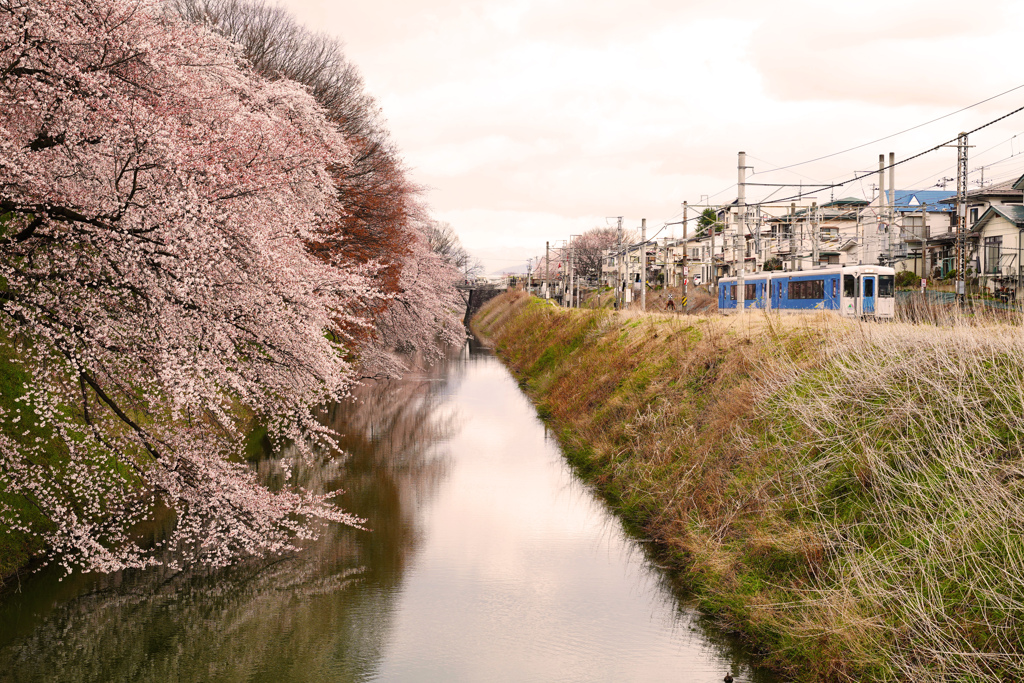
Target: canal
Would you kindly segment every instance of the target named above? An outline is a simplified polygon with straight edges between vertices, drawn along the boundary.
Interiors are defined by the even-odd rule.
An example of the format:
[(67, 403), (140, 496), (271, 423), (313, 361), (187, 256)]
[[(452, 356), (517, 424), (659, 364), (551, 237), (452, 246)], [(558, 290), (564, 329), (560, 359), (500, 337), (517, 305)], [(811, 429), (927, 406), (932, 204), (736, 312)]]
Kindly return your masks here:
[[(641, 539), (632, 538), (598, 498), (573, 475), (527, 399), (498, 360), (474, 343), (439, 364), (410, 373), (405, 379), (360, 387), (357, 402), (335, 406), (323, 417), (342, 434), (346, 454), (296, 471), (305, 486), (322, 490), (345, 489), (341, 505), (366, 519), (370, 531), (335, 529), (295, 556), (212, 572), (132, 571), (104, 577), (74, 575), (64, 578), (50, 568), (8, 584), (0, 598), (0, 682), (223, 681), (309, 682), (388, 681), (721, 681), (728, 671), (739, 681), (771, 682), (776, 679), (751, 667), (740, 646), (698, 617), (671, 577), (658, 566)], [(271, 481), (281, 476), (272, 457), (260, 462), (261, 474)]]

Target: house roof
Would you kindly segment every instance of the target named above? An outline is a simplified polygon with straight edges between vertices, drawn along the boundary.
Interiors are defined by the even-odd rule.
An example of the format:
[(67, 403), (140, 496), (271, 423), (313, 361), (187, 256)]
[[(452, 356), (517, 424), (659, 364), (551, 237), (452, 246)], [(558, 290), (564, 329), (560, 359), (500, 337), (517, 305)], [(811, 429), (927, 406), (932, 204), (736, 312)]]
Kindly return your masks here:
[[(1010, 180), (994, 184), (987, 187), (974, 189), (967, 192), (967, 196), (968, 200), (979, 200), (987, 196), (1006, 196), (1019, 197), (1024, 187), (1024, 174), (1021, 177), (1014, 180)], [(953, 204), (956, 200), (955, 193), (940, 201), (945, 204)]]
[[(855, 209), (862, 204), (853, 204), (841, 205), (834, 203), (829, 203), (818, 208), (818, 216), (822, 221), (837, 220), (856, 220), (856, 215)], [(792, 220), (797, 221), (803, 221), (806, 216), (810, 215), (811, 209), (806, 207), (798, 210), (793, 214), (785, 214), (767, 219), (767, 223), (788, 223)], [(863, 205), (867, 206), (867, 202), (863, 202)]]
[[(949, 212), (953, 211), (952, 205), (944, 205), (939, 203), (949, 199), (955, 201), (955, 195), (945, 190), (896, 190), (895, 195), (895, 210), (899, 212), (905, 212), (920, 211), (922, 206), (926, 206), (930, 211), (939, 212)], [(889, 202), (891, 197), (890, 191), (886, 191), (886, 201)]]
[(847, 198), (842, 198), (831, 201), (823, 205), (823, 207), (839, 207), (862, 206), (866, 206), (870, 204), (866, 199), (851, 197), (845, 197)]
[(994, 205), (989, 207), (973, 226), (973, 232), (978, 232), (991, 220), (995, 217), (999, 216), (1012, 223), (1019, 228), (1024, 228), (1024, 205)]

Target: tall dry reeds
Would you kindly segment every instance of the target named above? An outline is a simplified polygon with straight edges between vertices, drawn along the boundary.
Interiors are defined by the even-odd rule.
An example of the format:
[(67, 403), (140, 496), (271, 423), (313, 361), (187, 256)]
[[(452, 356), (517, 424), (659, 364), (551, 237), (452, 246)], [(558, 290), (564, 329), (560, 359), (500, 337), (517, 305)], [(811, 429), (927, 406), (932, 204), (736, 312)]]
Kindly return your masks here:
[(821, 366), (764, 395), (764, 411), (785, 419), (771, 422), (770, 437), (796, 465), (785, 475), (788, 511), (820, 537), (830, 557), (828, 566), (788, 609), (777, 612), (794, 632), (810, 638), (843, 633), (851, 658), (863, 662), (883, 660), (887, 679), (921, 681), (1024, 680), (1024, 407), (1024, 339), (1018, 326), (949, 319), (946, 327), (904, 324), (863, 326), (859, 333), (831, 339)]

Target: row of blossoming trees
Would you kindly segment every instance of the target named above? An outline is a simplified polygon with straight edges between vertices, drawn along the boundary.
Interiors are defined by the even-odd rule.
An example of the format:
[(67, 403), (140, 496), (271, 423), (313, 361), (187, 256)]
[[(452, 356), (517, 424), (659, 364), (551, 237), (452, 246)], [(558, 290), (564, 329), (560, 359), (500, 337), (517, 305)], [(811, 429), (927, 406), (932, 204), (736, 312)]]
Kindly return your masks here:
[[(102, 572), (157, 564), (173, 546), (175, 562), (222, 566), (240, 557), (287, 551), (326, 522), (358, 523), (324, 497), (292, 487), (271, 493), (240, 459), (239, 408), (258, 414), (275, 436), (302, 444), (307, 455), (331, 446), (332, 433), (315, 420), (315, 407), (342, 397), (358, 376), (397, 370), (388, 350), (398, 345), (428, 351), (461, 335), (452, 283), (457, 270), (429, 247), (432, 231), (356, 73), (333, 43), (302, 32), (276, 10), (230, 2), (156, 4), (150, 0), (0, 0), (0, 333), (28, 386), (0, 415), (0, 516), (8, 534), (41, 535), (63, 566)], [(160, 502), (175, 510), (174, 531), (154, 547), (140, 548), (130, 530)], [(28, 502), (47, 524), (32, 522), (17, 502)]]

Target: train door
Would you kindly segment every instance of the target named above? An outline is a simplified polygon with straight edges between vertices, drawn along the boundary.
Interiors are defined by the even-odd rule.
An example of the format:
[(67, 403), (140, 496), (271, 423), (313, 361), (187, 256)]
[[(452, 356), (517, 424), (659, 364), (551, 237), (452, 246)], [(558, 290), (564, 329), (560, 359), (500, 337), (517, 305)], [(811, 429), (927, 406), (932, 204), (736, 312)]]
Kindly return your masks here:
[(779, 310), (785, 308), (786, 295), (788, 284), (788, 278), (774, 278), (770, 281), (771, 289), (770, 295), (771, 297), (771, 306), (773, 310)]
[(874, 275), (865, 275), (862, 279), (861, 302), (863, 315), (875, 315), (876, 278)]

